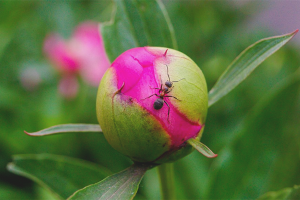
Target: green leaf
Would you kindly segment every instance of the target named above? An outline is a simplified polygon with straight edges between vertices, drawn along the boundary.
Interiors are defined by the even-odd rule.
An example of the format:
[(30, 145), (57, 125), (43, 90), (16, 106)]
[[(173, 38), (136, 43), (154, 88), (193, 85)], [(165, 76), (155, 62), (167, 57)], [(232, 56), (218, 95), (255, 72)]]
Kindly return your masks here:
[(186, 141), (191, 145), (199, 152), (203, 155), (209, 158), (212, 158), (217, 157), (217, 154), (215, 154), (205, 145), (199, 141), (195, 139), (191, 138), (190, 139)]
[(76, 191), (81, 188), (87, 185), (92, 184), (99, 181), (103, 179), (112, 173), (109, 170), (101, 166), (99, 166), (89, 162), (77, 159), (61, 156), (45, 154), (39, 154), (37, 155), (17, 155), (13, 157), (13, 162), (8, 164), (7, 168), (11, 172), (19, 175), (24, 176), (34, 181), (47, 188), (52, 192), (59, 198), (65, 199), (71, 195)]
[(0, 183), (0, 195), (1, 199), (13, 200), (27, 199), (35, 199), (33, 192), (31, 192), (25, 189), (26, 188), (13, 187), (9, 184), (5, 184), (1, 183), (2, 181)]
[(102, 132), (101, 127), (97, 124), (65, 124), (61, 125), (58, 125), (47, 128), (39, 131), (30, 133), (25, 131), (24, 131), (27, 135), (32, 136), (40, 136), (51, 135), (60, 133), (73, 132)]
[(160, 0), (125, 0), (127, 1), (114, 0), (115, 4), (115, 11), (113, 15), (112, 21), (101, 26), (101, 31), (103, 38), (106, 51), (110, 61), (112, 62), (122, 53), (127, 50), (135, 47), (152, 46), (159, 46), (168, 47), (176, 49), (177, 47), (174, 31), (166, 10)]
[(293, 200), (300, 199), (300, 186), (295, 186), (292, 188), (286, 188), (282, 190), (274, 192), (269, 192), (259, 197), (257, 200)]
[(86, 187), (80, 190), (73, 194), (69, 199), (73, 200), (76, 199), (86, 199), (93, 200), (95, 199), (100, 200), (104, 200), (121, 199), (119, 200), (128, 199), (133, 199), (137, 192), (140, 183), (142, 178), (147, 170), (153, 167), (153, 165), (139, 164), (135, 163), (130, 167), (123, 171), (113, 175), (97, 183)]
[(300, 128), (299, 117), (300, 119), (300, 108), (299, 104), (300, 92), (300, 71), (288, 77), (281, 82), (268, 94), (258, 103), (244, 120), (239, 129), (235, 131), (232, 141), (225, 141), (224, 148), (220, 151), (219, 156), (212, 164), (213, 168), (208, 176), (208, 187), (204, 199), (253, 199), (266, 192), (283, 188), (289, 185), (299, 184), (300, 176), (299, 172), (300, 166), (300, 161), (299, 156), (300, 148), (299, 144), (300, 138), (299, 132)]
[(232, 90), (245, 79), (249, 76), (254, 69), (261, 64), (264, 60), (270, 56), (289, 41), (299, 31), (297, 30), (293, 32), (288, 34), (263, 39), (255, 43), (244, 50), (230, 65), (220, 77), (217, 82), (209, 92), (209, 106), (213, 105), (216, 102)]

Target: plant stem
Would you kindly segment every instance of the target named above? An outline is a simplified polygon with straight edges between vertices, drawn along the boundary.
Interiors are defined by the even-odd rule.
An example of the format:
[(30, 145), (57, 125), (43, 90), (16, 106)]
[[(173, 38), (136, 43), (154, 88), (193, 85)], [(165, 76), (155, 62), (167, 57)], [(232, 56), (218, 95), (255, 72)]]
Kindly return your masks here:
[(175, 200), (176, 198), (175, 192), (174, 175), (173, 164), (171, 163), (166, 163), (159, 166), (158, 167), (158, 173), (160, 178), (161, 188), (161, 199), (164, 200)]

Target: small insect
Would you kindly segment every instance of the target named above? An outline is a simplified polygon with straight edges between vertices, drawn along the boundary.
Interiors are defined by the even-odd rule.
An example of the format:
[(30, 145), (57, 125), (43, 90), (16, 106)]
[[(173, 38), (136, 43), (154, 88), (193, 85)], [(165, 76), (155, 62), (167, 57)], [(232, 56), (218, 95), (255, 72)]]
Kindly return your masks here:
[[(166, 101), (164, 99), (165, 97), (169, 98), (170, 97), (174, 98), (179, 101), (182, 101), (177, 98), (173, 96), (167, 95), (167, 94), (171, 92), (174, 86), (173, 85), (174, 82), (178, 82), (184, 79), (184, 78), (181, 79), (177, 81), (171, 81), (170, 78), (168, 71), (168, 67), (166, 64), (167, 70), (168, 79), (163, 86), (162, 82), (160, 88), (153, 88), (149, 87), (152, 89), (157, 89), (159, 90), (159, 94), (153, 94), (146, 98), (145, 99), (149, 98), (153, 96), (157, 96), (158, 97), (155, 101), (153, 105), (154, 107), (154, 109), (159, 110), (163, 107), (164, 103), (168, 106), (168, 121), (169, 123), (169, 119), (170, 107)], [(160, 77), (161, 82), (162, 81), (161, 79)], [(144, 100), (143, 98), (142, 100)]]

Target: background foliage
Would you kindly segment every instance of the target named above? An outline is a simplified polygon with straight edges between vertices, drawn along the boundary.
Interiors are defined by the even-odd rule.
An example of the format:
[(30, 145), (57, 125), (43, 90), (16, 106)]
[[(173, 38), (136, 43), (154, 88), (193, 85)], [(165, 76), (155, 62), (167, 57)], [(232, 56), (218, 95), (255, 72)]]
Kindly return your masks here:
[[(69, 156), (95, 162), (117, 173), (132, 163), (110, 147), (101, 134), (93, 133), (68, 134), (37, 138), (28, 137), (22, 130), (35, 131), (54, 125), (66, 123), (97, 123), (95, 112), (95, 103), (96, 89), (82, 84), (79, 96), (73, 100), (65, 100), (57, 93), (58, 76), (47, 61), (42, 52), (43, 41), (47, 33), (55, 31), (68, 38), (77, 24), (86, 20), (109, 21), (113, 4), (109, 1), (67, 1), (63, 2), (29, 1), (0, 1), (0, 8), (0, 155), (0, 197), (4, 199), (37, 199), (54, 198), (50, 193), (31, 181), (8, 172), (6, 166), (14, 154), (29, 154), (48, 153)], [(209, 109), (203, 142), (220, 155), (214, 159), (207, 159), (196, 152), (175, 163), (175, 178), (178, 198), (255, 198), (269, 191), (279, 190), (299, 184), (300, 169), (299, 148), (300, 141), (299, 130), (300, 108), (299, 81), (300, 73), (295, 73), (300, 64), (299, 47), (292, 45), (293, 41), (266, 61), (241, 85)], [(233, 3), (214, 1), (189, 1), (188, 3), (179, 1), (164, 1), (174, 28), (179, 50), (191, 57), (202, 69), (210, 89), (224, 70), (241, 51), (259, 39), (276, 34), (260, 27), (249, 33), (244, 25), (249, 17), (247, 10), (259, 12), (260, 5), (251, 2), (237, 10)], [(158, 199), (160, 195), (156, 170), (152, 169), (144, 176), (137, 198)], [(41, 81), (37, 88), (28, 91), (22, 86), (21, 77), (24, 71), (30, 68), (37, 71), (40, 75)]]

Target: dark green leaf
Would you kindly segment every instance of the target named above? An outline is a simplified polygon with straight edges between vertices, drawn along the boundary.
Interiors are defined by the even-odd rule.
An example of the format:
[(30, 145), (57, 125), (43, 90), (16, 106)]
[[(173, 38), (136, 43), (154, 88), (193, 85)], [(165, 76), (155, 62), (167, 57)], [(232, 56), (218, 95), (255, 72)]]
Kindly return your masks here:
[(195, 139), (192, 138), (186, 141), (191, 145), (199, 152), (203, 155), (209, 158), (212, 158), (217, 157), (217, 154), (215, 154), (205, 145), (199, 141)]
[(73, 132), (102, 132), (101, 127), (97, 124), (65, 124), (61, 125), (58, 125), (47, 128), (36, 132), (29, 133), (25, 131), (24, 132), (29, 135), (32, 136), (40, 136), (51, 135), (60, 133)]
[(269, 192), (259, 197), (257, 200), (295, 200), (300, 199), (300, 186), (295, 186), (292, 188), (287, 188), (279, 191), (273, 192)]
[(17, 155), (13, 157), (13, 162), (8, 165), (8, 170), (14, 173), (19, 175), (24, 176), (36, 182), (49, 189), (60, 198), (66, 199), (77, 190), (87, 185), (92, 184), (101, 180), (112, 173), (109, 170), (105, 168), (86, 161), (60, 156), (44, 154), (40, 154), (38, 155)]
[(300, 149), (299, 143), (300, 139), (299, 131), (300, 127), (299, 121), (300, 117), (300, 109), (299, 105), (300, 95), (300, 70), (298, 73), (286, 78), (269, 94), (260, 102), (256, 105), (252, 111), (244, 120), (239, 130), (236, 130), (235, 137), (231, 142), (225, 141), (224, 148), (219, 154), (218, 158), (214, 160), (213, 167), (208, 178), (209, 184), (206, 198), (217, 199), (253, 199), (268, 191), (278, 190), (292, 184), (293, 185), (299, 183), (300, 177), (299, 171), (300, 165), (299, 153)]
[(108, 177), (102, 181), (92, 185), (86, 187), (78, 191), (72, 195), (69, 199), (76, 199), (103, 200), (107, 200), (118, 199), (123, 200), (133, 199), (137, 192), (140, 182), (146, 171), (152, 167), (154, 167), (150, 165), (140, 164), (133, 164), (132, 166), (123, 171)]
[(255, 43), (244, 50), (231, 64), (225, 71), (218, 80), (209, 93), (209, 106), (213, 105), (216, 102), (232, 90), (245, 79), (250, 75), (253, 70), (263, 62), (263, 61), (274, 53), (289, 41), (299, 30), (294, 31), (294, 32), (284, 35), (267, 38), (261, 40)]
[(101, 26), (101, 31), (103, 38), (106, 52), (111, 62), (115, 60), (120, 54), (127, 50), (135, 47), (152, 46), (159, 46), (168, 47), (176, 49), (177, 47), (173, 28), (167, 13), (163, 5), (160, 0), (125, 0), (127, 1), (114, 0), (115, 4), (115, 12), (112, 21)]

